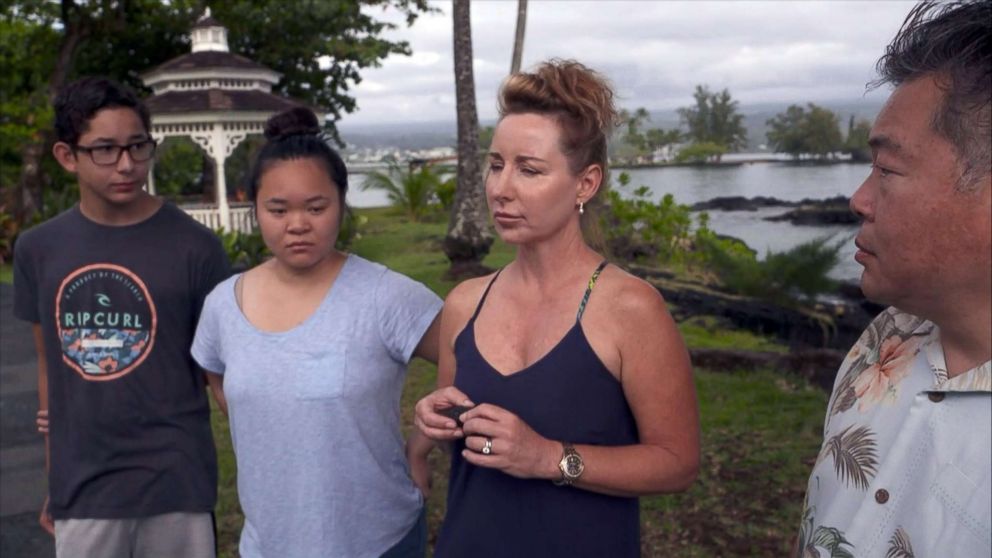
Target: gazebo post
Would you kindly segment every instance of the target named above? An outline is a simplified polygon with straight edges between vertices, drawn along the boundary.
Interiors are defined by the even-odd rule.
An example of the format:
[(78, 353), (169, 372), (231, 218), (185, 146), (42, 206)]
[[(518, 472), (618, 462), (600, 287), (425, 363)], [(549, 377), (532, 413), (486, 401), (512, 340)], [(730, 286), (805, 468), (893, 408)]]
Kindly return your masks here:
[(214, 146), (212, 156), (215, 163), (215, 197), (218, 208), (220, 223), (225, 232), (231, 232), (230, 213), (227, 192), (225, 170), (225, 164), (227, 156), (227, 150), (225, 144), (226, 135), (222, 123), (213, 123), (212, 140)]
[(149, 163), (148, 177), (146, 182), (147, 188), (150, 195), (154, 196), (156, 192), (155, 188), (154, 179), (154, 159), (153, 157)]

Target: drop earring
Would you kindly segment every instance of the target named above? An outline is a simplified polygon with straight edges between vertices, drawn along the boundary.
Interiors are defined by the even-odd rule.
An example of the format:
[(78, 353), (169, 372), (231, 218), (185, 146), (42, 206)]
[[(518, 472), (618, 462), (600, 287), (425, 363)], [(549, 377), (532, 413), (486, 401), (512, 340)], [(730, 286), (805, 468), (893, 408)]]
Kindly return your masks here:
[(579, 211), (580, 215), (583, 214), (584, 214), (584, 202), (580, 201), (579, 204)]

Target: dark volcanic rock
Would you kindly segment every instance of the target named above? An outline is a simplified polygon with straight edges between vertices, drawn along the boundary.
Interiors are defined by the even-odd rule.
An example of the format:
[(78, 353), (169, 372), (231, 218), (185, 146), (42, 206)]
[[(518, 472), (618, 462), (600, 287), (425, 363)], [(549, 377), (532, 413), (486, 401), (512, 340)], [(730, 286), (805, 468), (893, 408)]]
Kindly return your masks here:
[(798, 207), (778, 216), (766, 217), (766, 221), (788, 221), (795, 225), (857, 225), (861, 220), (849, 209), (848, 198), (842, 196), (811, 202), (808, 200), (803, 200)]
[(771, 197), (758, 196), (751, 198), (740, 196), (728, 196), (715, 198), (702, 202), (698, 202), (689, 208), (694, 211), (711, 210), (734, 211), (753, 211), (763, 207), (792, 207), (796, 205), (796, 202), (790, 202)]
[(862, 306), (861, 301), (845, 301), (818, 304), (816, 309), (805, 309), (780, 306), (756, 299), (725, 293), (704, 285), (671, 280), (656, 271), (644, 268), (631, 267), (629, 271), (653, 284), (668, 301), (677, 306), (673, 314), (679, 321), (698, 315), (716, 316), (727, 320), (736, 327), (775, 337), (788, 344), (792, 350), (829, 348), (846, 352), (857, 340), (865, 328), (876, 315)]

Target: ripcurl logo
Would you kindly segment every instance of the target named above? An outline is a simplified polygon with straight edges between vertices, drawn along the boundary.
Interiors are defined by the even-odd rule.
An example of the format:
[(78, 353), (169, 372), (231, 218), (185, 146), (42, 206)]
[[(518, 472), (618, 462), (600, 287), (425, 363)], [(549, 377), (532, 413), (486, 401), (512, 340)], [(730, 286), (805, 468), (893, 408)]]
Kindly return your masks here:
[(119, 265), (104, 263), (85, 266), (67, 275), (59, 287), (56, 300), (56, 315), (64, 362), (88, 381), (106, 381), (122, 377), (137, 368), (148, 356), (153, 347), (157, 325), (156, 307), (144, 282), (132, 271)]

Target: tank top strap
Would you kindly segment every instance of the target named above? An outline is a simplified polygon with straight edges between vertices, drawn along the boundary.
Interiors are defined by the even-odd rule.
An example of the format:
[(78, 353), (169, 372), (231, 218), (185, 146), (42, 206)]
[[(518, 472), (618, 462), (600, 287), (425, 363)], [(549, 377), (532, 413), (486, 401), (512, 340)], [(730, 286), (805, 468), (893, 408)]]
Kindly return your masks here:
[(576, 318), (576, 322), (580, 321), (594, 286), (600, 274), (608, 264), (608, 260), (603, 260), (595, 270), (589, 280), (588, 285), (578, 309)]
[(500, 268), (495, 274), (487, 286), (472, 316), (470, 321), (474, 322), (478, 315), (489, 293), (492, 286), (504, 268)]

